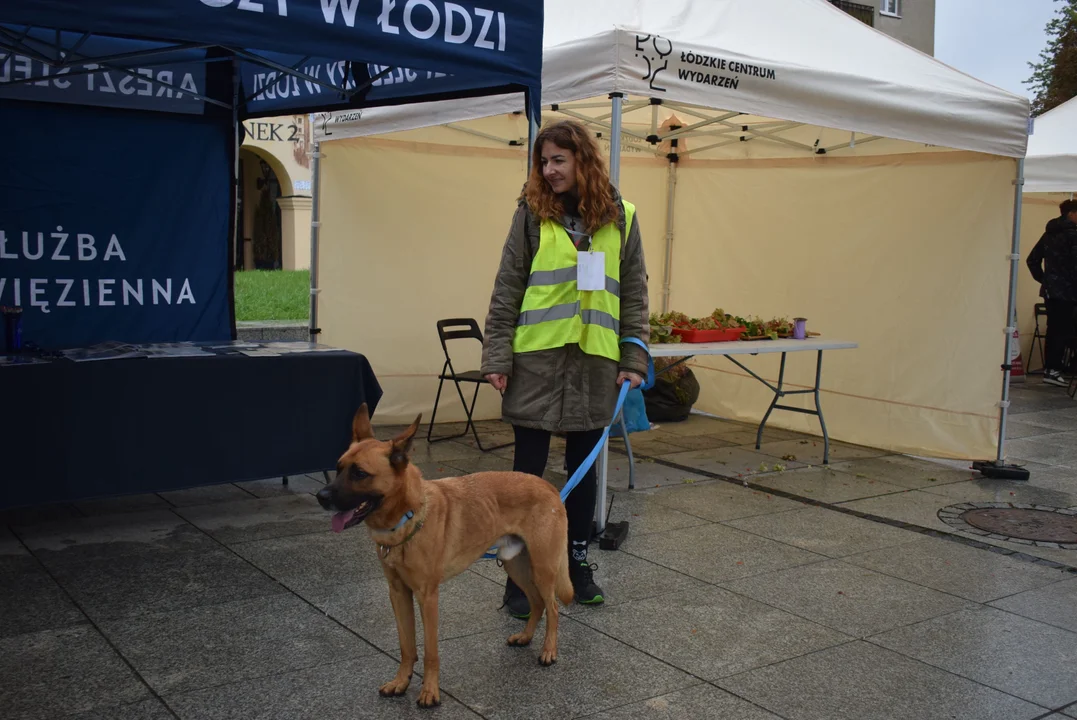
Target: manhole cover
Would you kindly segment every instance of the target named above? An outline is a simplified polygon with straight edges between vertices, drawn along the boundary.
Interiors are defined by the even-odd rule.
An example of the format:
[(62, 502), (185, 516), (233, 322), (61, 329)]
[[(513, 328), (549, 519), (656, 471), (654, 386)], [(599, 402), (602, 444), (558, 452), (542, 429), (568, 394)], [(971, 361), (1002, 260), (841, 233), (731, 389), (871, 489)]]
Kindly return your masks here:
[(1028, 504), (979, 502), (961, 504), (943, 508), (937, 513), (940, 520), (957, 529), (974, 534), (1017, 543), (1052, 548), (1077, 549), (1077, 509), (1065, 509), (1047, 506)]

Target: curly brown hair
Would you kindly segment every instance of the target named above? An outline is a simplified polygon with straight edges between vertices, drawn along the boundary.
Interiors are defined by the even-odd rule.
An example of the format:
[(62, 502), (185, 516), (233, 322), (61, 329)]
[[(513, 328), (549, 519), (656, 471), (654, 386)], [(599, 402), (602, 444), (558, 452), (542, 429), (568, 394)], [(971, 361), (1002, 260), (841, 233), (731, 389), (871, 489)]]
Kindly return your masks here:
[(593, 233), (619, 216), (618, 206), (611, 191), (609, 175), (598, 145), (595, 140), (582, 124), (571, 120), (565, 120), (546, 126), (537, 135), (532, 153), (531, 170), (522, 195), (531, 211), (540, 218), (558, 220), (564, 212), (564, 206), (559, 196), (555, 194), (543, 176), (541, 159), (542, 145), (549, 140), (557, 146), (574, 153), (576, 164), (576, 186), (579, 197), (578, 210), (589, 232)]

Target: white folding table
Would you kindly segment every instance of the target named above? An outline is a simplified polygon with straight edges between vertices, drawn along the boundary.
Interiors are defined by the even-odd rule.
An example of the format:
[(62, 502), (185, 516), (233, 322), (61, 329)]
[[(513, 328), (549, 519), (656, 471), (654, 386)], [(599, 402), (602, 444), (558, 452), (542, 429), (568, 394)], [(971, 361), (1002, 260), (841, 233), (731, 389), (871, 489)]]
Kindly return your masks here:
[[(679, 357), (684, 359), (658, 372), (660, 374), (695, 356), (724, 356), (764, 385), (775, 394), (757, 430), (756, 449), (760, 448), (764, 428), (772, 412), (776, 409), (818, 416), (824, 440), (824, 464), (829, 464), (829, 439), (820, 404), (819, 394), (823, 352), (827, 350), (854, 349), (859, 345), (854, 342), (808, 338), (804, 340), (787, 339), (706, 343), (675, 343), (655, 344), (648, 347), (652, 357)], [(816, 369), (814, 387), (809, 389), (787, 390), (783, 387), (787, 353), (817, 351)], [(776, 386), (758, 375), (734, 357), (738, 355), (757, 355), (781, 353), (781, 361), (778, 380)], [(605, 514), (604, 510), (607, 486), (608, 440), (598, 459), (598, 489), (595, 513), (596, 529), (599, 534), (605, 529)], [(788, 395), (813, 394), (815, 410), (779, 404), (781, 399)], [(630, 488), (634, 485), (630, 477)]]

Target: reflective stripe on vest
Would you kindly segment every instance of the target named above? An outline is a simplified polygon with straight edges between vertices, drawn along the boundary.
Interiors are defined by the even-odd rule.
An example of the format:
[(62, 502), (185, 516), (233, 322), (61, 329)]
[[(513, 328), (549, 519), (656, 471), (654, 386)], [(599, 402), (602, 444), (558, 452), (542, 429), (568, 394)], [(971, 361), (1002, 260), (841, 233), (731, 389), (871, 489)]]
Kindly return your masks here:
[[(567, 232), (559, 223), (544, 219), (541, 225), (539, 248), (534, 257), (513, 340), (513, 352), (522, 353), (556, 348), (575, 343), (586, 353), (620, 361), (620, 270), (621, 232), (615, 223), (608, 223), (591, 238), (591, 251), (605, 253), (606, 289), (597, 291), (579, 291), (576, 286), (578, 253)], [(627, 233), (631, 227), (635, 207), (623, 200)]]

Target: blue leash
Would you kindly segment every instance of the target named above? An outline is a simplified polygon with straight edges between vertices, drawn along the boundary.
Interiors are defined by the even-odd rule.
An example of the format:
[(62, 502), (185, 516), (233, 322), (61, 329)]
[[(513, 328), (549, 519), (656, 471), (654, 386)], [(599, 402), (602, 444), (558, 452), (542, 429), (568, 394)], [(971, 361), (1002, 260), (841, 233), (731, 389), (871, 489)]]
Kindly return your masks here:
[[(612, 427), (617, 421), (631, 387), (629, 381), (621, 384), (611, 422), (605, 428), (602, 436), (596, 445), (566, 483), (560, 493), (560, 500), (564, 503), (569, 495), (595, 463), (608, 437)], [(620, 343), (631, 342), (643, 348), (648, 354), (648, 368), (647, 377), (639, 389), (646, 390), (654, 386), (655, 381), (653, 360), (649, 355), (649, 350), (643, 342), (636, 338), (623, 338)], [(482, 557), (486, 559), (496, 558), (496, 548), (492, 548)]]

